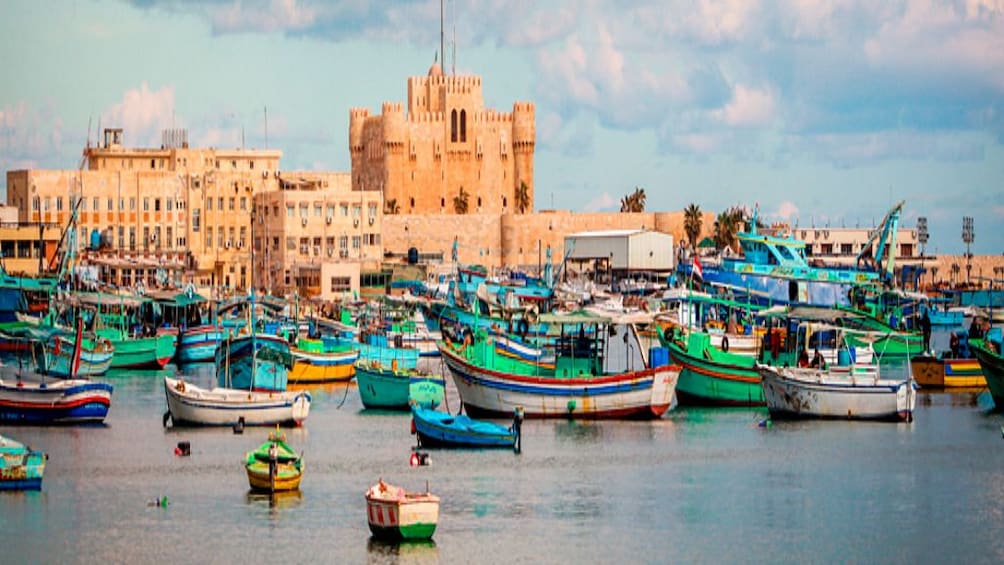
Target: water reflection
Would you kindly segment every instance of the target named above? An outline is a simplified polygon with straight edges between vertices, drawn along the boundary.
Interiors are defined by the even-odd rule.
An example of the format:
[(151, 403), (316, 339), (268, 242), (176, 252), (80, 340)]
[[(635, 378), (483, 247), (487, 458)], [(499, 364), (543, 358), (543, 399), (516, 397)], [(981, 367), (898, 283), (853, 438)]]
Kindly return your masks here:
[(593, 443), (599, 442), (603, 435), (603, 430), (601, 425), (594, 422), (586, 422), (574, 420), (567, 420), (558, 422), (554, 424), (554, 433), (556, 438), (560, 441), (567, 441)]
[(280, 511), (288, 510), (299, 506), (303, 499), (302, 491), (298, 490), (285, 492), (267, 493), (262, 493), (249, 490), (245, 496), (245, 503), (254, 510), (267, 510), (270, 518), (274, 520), (279, 518)]
[(420, 540), (396, 542), (389, 542), (374, 537), (370, 537), (367, 544), (368, 563), (377, 564), (412, 563), (439, 563), (439, 553), (438, 548), (433, 540)]

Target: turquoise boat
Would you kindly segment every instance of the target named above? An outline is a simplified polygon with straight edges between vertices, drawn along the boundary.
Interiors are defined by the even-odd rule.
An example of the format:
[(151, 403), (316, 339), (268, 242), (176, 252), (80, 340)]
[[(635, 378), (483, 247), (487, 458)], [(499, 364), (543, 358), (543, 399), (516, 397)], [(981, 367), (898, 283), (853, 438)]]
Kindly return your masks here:
[(247, 334), (227, 340), (216, 350), (215, 359), (218, 384), (221, 388), (261, 391), (286, 391), (289, 372), (293, 365), (289, 342), (277, 336), (264, 334)]
[(41, 490), (41, 486), (47, 457), (44, 453), (33, 450), (29, 447), (11, 438), (0, 435), (0, 490)]
[(216, 349), (230, 332), (217, 323), (215, 309), (209, 311), (209, 300), (195, 292), (193, 287), (189, 286), (184, 292), (151, 293), (151, 295), (161, 309), (161, 325), (178, 329), (178, 338), (176, 350), (176, 359), (179, 364), (209, 361), (213, 361)]
[(373, 362), (356, 361), (355, 366), (356, 377), (363, 406), (370, 409), (407, 410), (413, 405), (435, 408), (442, 402), (445, 391), (445, 379), (441, 376), (422, 374), (412, 369), (401, 369), (394, 366), (385, 367)]
[(181, 364), (201, 362), (214, 360), (215, 352), (219, 346), (229, 334), (229, 330), (217, 325), (201, 325), (196, 327), (185, 328), (179, 332), (176, 356), (177, 362)]
[(111, 342), (115, 351), (111, 365), (112, 369), (163, 369), (174, 357), (177, 345), (177, 328), (156, 329), (153, 300), (145, 297), (95, 293), (75, 293), (71, 298), (78, 310), (74, 314), (89, 319), (95, 335)]

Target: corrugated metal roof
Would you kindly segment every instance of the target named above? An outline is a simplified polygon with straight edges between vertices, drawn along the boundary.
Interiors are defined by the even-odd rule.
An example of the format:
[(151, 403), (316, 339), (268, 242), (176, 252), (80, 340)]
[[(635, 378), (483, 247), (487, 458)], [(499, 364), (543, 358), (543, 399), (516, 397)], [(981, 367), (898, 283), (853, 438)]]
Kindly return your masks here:
[(618, 230), (604, 230), (580, 232), (567, 235), (566, 238), (572, 237), (577, 238), (587, 238), (610, 237), (620, 237), (634, 235), (643, 233), (647, 230), (633, 229), (622, 229)]

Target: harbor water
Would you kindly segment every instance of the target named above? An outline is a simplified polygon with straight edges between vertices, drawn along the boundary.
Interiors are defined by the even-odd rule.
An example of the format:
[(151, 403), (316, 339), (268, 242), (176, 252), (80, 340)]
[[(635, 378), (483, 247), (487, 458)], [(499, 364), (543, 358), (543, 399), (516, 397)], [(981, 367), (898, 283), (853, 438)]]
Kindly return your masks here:
[[(242, 463), (245, 453), (265, 441), (268, 429), (186, 429), (161, 427), (165, 406), (162, 373), (128, 372), (104, 377), (116, 387), (106, 425), (93, 427), (2, 427), (1, 431), (50, 454), (41, 492), (0, 493), (4, 563), (180, 563), (241, 562), (412, 563), (919, 562), (1004, 563), (1004, 417), (991, 411), (987, 393), (921, 393), (913, 424), (818, 421), (765, 423), (765, 409), (674, 409), (661, 419), (648, 422), (526, 421), (521, 455), (508, 450), (431, 451), (431, 466), (409, 468), (409, 453), (415, 442), (406, 414), (364, 411), (354, 384), (314, 389), (311, 413), (304, 428), (287, 429), (288, 443), (305, 454), (306, 470), (299, 494), (274, 497), (249, 494)], [(415, 490), (429, 489), (441, 497), (440, 522), (432, 543), (391, 545), (370, 541), (363, 494), (378, 478)], [(210, 384), (210, 366), (183, 370), (197, 384)], [(179, 441), (191, 442), (191, 457), (178, 457), (173, 452)], [(450, 381), (446, 408), (456, 413), (459, 401)], [(166, 496), (167, 508), (152, 502)]]

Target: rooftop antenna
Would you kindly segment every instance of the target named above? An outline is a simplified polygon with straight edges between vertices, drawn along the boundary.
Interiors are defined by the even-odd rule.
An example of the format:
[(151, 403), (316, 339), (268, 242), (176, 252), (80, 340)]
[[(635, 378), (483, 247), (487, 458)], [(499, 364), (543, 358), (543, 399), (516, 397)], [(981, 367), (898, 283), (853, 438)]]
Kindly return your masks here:
[(443, 64), (445, 64), (445, 45), (444, 22), (444, 8), (445, 0), (440, 1), (441, 7), (441, 45), (440, 54), (442, 57)]
[(456, 4), (455, 0), (453, 0), (452, 4), (453, 26), (452, 51), (452, 69), (451, 74), (456, 77), (456, 8)]
[(242, 123), (241, 130), (241, 149), (244, 150), (245, 148), (245, 129)]

